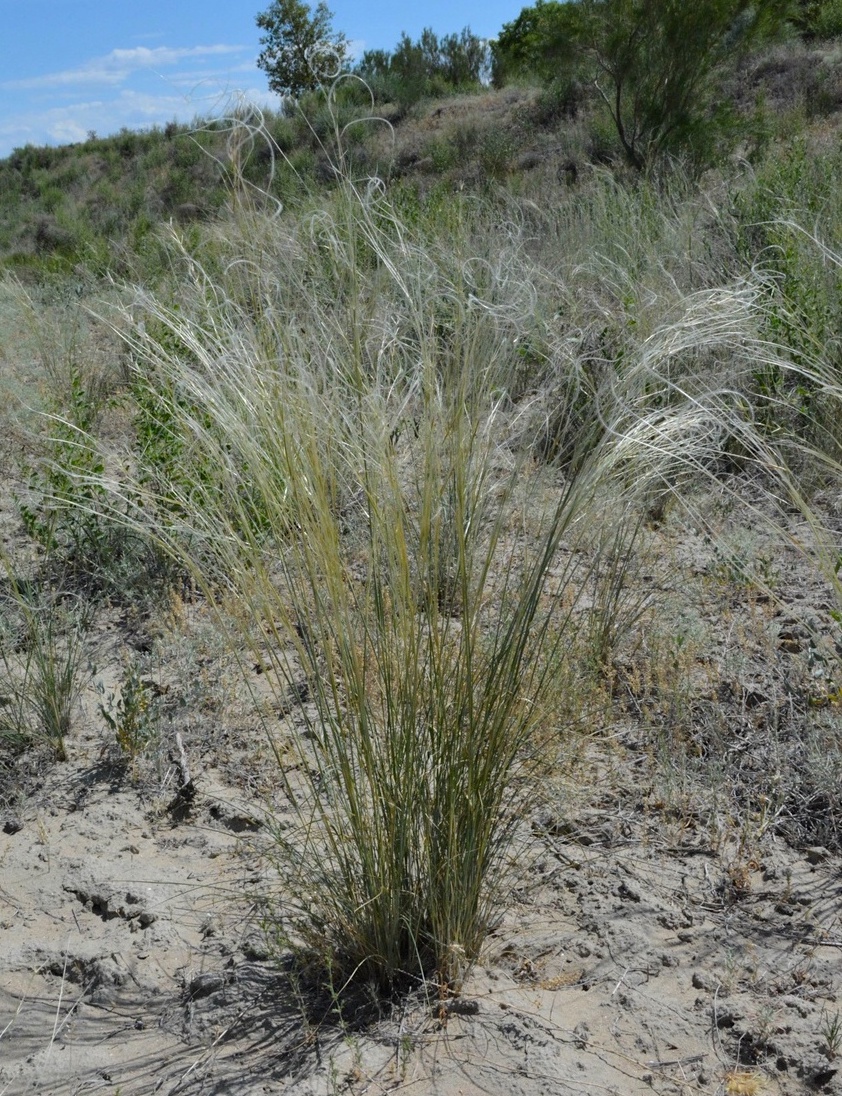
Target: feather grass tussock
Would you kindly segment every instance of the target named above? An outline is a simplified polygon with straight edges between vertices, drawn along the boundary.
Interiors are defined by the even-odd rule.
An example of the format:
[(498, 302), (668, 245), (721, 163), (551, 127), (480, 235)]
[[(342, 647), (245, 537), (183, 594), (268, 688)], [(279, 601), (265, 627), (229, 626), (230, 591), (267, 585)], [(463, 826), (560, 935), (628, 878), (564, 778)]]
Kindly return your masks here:
[(0, 741), (14, 750), (32, 742), (46, 745), (58, 761), (67, 761), (66, 740), (85, 683), (91, 672), (87, 639), (90, 623), (90, 614), (83, 602), (56, 595), (47, 596), (17, 582), (7, 559), (0, 555), (6, 574), (0, 599)]
[[(591, 597), (591, 629), (599, 663), (639, 617), (638, 606), (623, 602), (624, 567), (643, 516), (664, 499), (681, 501), (684, 485), (718, 474), (729, 456), (763, 472), (780, 507), (806, 504), (785, 458), (787, 441), (758, 428), (752, 392), (758, 369), (797, 374), (783, 350), (762, 337), (766, 288), (759, 276), (691, 293), (675, 288), (665, 317), (596, 368), (566, 342), (562, 359), (547, 308), (537, 308), (554, 276), (531, 259), (515, 221), (474, 247), (477, 219), (452, 217), (447, 240), (410, 228), (379, 188), (345, 182), (328, 205), (284, 218), (241, 203), (229, 220), (208, 228), (198, 253), (173, 243), (186, 276), (171, 306), (141, 292), (115, 323), (130, 347), (143, 446), (132, 456), (132, 482), (112, 485), (116, 517), (130, 513), (193, 569), (212, 600), (234, 595), (241, 608), (232, 642), (271, 666), (280, 695), (303, 698), (304, 737), (267, 726), (297, 822), (275, 834), (279, 899), (269, 906), (273, 932), (337, 990), (362, 981), (385, 993), (427, 979), (443, 994), (455, 992), (503, 908), (541, 706), (579, 626), (574, 610), (591, 580), (605, 584)], [(561, 416), (563, 464), (542, 461), (534, 439), (562, 399), (579, 401)], [(570, 562), (585, 543), (602, 545), (591, 572)], [(837, 387), (819, 371), (813, 381), (835, 400)]]

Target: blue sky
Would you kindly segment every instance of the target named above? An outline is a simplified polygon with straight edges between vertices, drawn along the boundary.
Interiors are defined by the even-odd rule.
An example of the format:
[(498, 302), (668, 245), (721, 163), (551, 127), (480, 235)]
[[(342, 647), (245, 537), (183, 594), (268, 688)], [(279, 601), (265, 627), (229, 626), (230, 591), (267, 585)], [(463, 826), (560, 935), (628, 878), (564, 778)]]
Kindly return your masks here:
[[(268, 92), (264, 74), (256, 66), (260, 33), (254, 16), (270, 4), (265, 0), (0, 0), (0, 158), (24, 144), (59, 144), (83, 140), (91, 130), (103, 137), (124, 127), (135, 129), (219, 113), (238, 92), (265, 105), (278, 105)], [(334, 0), (334, 28), (345, 33), (357, 50), (393, 47), (404, 30), (416, 39), (425, 25), (444, 35), (468, 26), (481, 37), (493, 37), (504, 23), (515, 18), (526, 0), (428, 0), (422, 5), (371, 4), (358, 0)]]

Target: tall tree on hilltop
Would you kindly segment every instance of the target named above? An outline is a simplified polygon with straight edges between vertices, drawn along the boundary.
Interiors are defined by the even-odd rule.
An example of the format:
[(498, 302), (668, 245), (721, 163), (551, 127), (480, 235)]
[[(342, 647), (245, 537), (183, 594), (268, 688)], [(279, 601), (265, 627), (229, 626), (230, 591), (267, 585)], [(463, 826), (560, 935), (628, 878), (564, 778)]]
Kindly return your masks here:
[(314, 11), (301, 0), (273, 0), (269, 7), (256, 17), (257, 26), (267, 32), (259, 39), (263, 48), (257, 60), (258, 67), (267, 73), (270, 89), (280, 94), (296, 97), (340, 73), (348, 61), (348, 44), (344, 34), (334, 31), (332, 25), (333, 14), (323, 0), (318, 3)]

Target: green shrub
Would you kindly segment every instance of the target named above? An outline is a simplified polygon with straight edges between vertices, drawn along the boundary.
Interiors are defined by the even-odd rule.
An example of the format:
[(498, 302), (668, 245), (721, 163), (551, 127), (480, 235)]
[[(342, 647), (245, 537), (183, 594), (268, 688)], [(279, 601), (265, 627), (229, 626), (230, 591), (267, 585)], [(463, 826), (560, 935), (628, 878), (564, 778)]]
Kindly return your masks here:
[(642, 168), (664, 154), (685, 154), (702, 164), (710, 163), (718, 142), (734, 124), (727, 103), (716, 101), (717, 78), (726, 66), (735, 64), (753, 44), (777, 33), (789, 11), (785, 0), (764, 0), (756, 5), (744, 0), (716, 0), (703, 4), (677, 4), (670, 0), (587, 0), (582, 4), (583, 22), (580, 44), (592, 58), (599, 77), (597, 85), (610, 112), (627, 159), (637, 168)]
[[(734, 204), (738, 222), (737, 243), (747, 263), (760, 261), (773, 276), (774, 293), (770, 322), (774, 336), (789, 347), (800, 364), (823, 358), (838, 368), (842, 365), (842, 348), (839, 334), (842, 329), (842, 272), (837, 264), (828, 260), (828, 247), (834, 255), (842, 248), (842, 204), (835, 186), (836, 175), (842, 168), (842, 157), (837, 149), (814, 149), (805, 137), (792, 142), (786, 149), (776, 151), (761, 165), (752, 184), (735, 193)], [(810, 232), (803, 228), (805, 213), (813, 223)]]
[(65, 203), (65, 194), (59, 186), (52, 184), (42, 188), (40, 196), (40, 201), (44, 209), (49, 213), (53, 213)]
[(31, 472), (29, 487), (33, 501), (20, 503), (21, 515), (29, 535), (51, 556), (59, 555), (86, 569), (98, 567), (107, 552), (107, 535), (102, 526), (100, 507), (106, 493), (100, 481), (105, 468), (101, 458), (81, 439), (87, 439), (93, 427), (97, 409), (79, 372), (73, 369), (70, 379), (70, 401), (66, 418), (56, 415), (52, 420), (53, 433), (49, 440), (49, 455)]
[(459, 151), (454, 141), (442, 136), (430, 142), (425, 151), (431, 160), (434, 171), (440, 174), (448, 171), (460, 162)]
[(802, 34), (807, 38), (832, 38), (842, 34), (842, 3), (838, 0), (799, 0), (794, 13), (794, 23)]
[[(72, 315), (78, 306), (74, 297), (72, 306), (59, 308), (55, 331), (51, 330), (51, 320), (41, 315), (36, 300), (26, 297), (26, 305), (34, 315), (41, 359), (51, 385), (43, 418), (46, 433), (38, 441), (40, 454), (28, 467), (28, 489), (17, 503), (24, 528), (40, 550), (46, 578), (63, 588), (90, 596), (147, 603), (168, 587), (173, 575), (169, 565), (151, 540), (126, 527), (125, 515), (134, 503), (127, 499), (119, 516), (114, 514), (105, 481), (105, 459), (96, 437), (99, 418), (114, 393), (115, 380), (111, 369), (99, 370), (96, 362), (85, 357), (92, 347)], [(66, 275), (58, 283), (63, 293), (68, 291)]]
[[(226, 439), (215, 434), (217, 427), (203, 406), (171, 380), (176, 363), (195, 363), (195, 354), (175, 335), (172, 316), (164, 323), (152, 324), (139, 349), (146, 359), (148, 370), (136, 369), (131, 385), (134, 408), (133, 426), (135, 450), (142, 473), (141, 482), (145, 493), (154, 496), (158, 513), (180, 522), (191, 515), (183, 500), (193, 491), (200, 490), (207, 505), (217, 511), (226, 507), (225, 486), (217, 459), (220, 448), (225, 449)], [(249, 467), (243, 466), (230, 472), (236, 481), (237, 509), (228, 515), (228, 520), (236, 525), (241, 511), (245, 511), (250, 535), (259, 536), (266, 531), (266, 517), (260, 513), (260, 500), (251, 490)]]
[[(157, 723), (154, 699), (148, 682), (144, 681), (136, 661), (131, 660), (126, 663), (118, 691), (110, 694), (99, 703), (99, 711), (114, 736), (117, 746), (130, 760), (135, 761), (154, 741), (157, 736)], [(104, 694), (102, 687), (98, 684), (100, 695)]]
[(833, 38), (842, 36), (842, 0), (827, 0), (821, 6), (814, 24), (814, 29), (817, 36), (821, 38)]
[(537, 125), (550, 126), (562, 120), (576, 118), (583, 104), (585, 97), (584, 85), (578, 77), (570, 76), (566, 77), (555, 77), (546, 84), (536, 98), (530, 112), (532, 118)]
[(280, 115), (272, 120), (269, 127), (269, 136), (280, 153), (288, 154), (296, 147), (296, 140), (295, 127), (290, 119)]
[(514, 145), (511, 138), (507, 133), (500, 131), (489, 131), (480, 138), (478, 150), (478, 160), (484, 176), (490, 179), (499, 181), (506, 177), (512, 167), (514, 155)]

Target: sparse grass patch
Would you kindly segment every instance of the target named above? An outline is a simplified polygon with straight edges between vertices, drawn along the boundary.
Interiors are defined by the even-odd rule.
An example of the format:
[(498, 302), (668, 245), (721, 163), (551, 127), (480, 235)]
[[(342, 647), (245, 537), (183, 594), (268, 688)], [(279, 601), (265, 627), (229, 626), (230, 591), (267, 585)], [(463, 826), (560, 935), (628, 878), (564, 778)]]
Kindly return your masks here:
[(58, 760), (67, 760), (66, 742), (80, 695), (90, 670), (86, 640), (90, 619), (84, 603), (74, 599), (59, 598), (56, 593), (46, 594), (17, 583), (10, 573), (0, 605), (0, 743), (13, 750), (27, 744), (45, 743)]
[(126, 375), (120, 345), (87, 313), (84, 280), (77, 289), (66, 285), (52, 294), (42, 288), (29, 294), (18, 283), (9, 283), (9, 303), (28, 338), (35, 362), (23, 385), (19, 384), (14, 395), (29, 411), (25, 418), (18, 411), (16, 427), (23, 454), (16, 462), (25, 482), (15, 491), (17, 508), (23, 527), (40, 555), (43, 582), (90, 596), (150, 604), (174, 579), (170, 565), (149, 539), (108, 516), (104, 435), (120, 435), (126, 427), (120, 407)]

